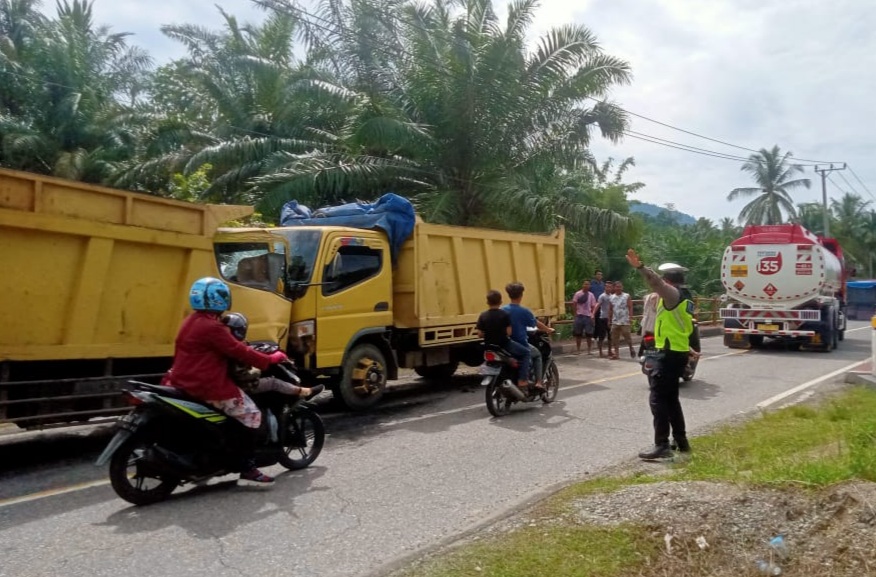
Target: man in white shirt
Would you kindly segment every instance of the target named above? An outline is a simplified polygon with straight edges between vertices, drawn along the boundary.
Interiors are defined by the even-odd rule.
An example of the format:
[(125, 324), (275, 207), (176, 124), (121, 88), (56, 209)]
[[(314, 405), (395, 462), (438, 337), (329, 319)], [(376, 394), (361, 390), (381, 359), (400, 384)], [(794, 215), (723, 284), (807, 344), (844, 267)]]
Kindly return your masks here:
[(631, 359), (636, 357), (632, 342), (631, 331), (631, 322), (633, 310), (632, 301), (628, 293), (623, 292), (623, 283), (617, 280), (614, 284), (614, 293), (610, 297), (611, 338), (609, 350), (609, 358), (615, 360), (619, 359), (619, 351), (620, 339), (622, 338), (629, 348)]

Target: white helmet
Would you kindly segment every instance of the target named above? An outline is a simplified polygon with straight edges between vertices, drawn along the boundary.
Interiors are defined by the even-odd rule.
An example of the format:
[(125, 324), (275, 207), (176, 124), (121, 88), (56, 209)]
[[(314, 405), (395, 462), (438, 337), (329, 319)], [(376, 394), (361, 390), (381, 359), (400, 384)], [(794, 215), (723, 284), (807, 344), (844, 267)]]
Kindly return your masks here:
[(669, 262), (662, 264), (658, 267), (658, 271), (662, 273), (673, 272), (687, 272), (689, 269), (678, 264)]

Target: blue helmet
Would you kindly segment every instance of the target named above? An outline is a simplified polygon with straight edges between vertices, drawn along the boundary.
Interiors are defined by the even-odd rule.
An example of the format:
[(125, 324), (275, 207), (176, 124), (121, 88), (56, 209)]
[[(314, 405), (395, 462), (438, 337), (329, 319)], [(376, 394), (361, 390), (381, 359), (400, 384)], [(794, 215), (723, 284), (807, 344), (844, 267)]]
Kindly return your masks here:
[(197, 311), (223, 312), (231, 308), (231, 294), (228, 285), (224, 282), (218, 279), (210, 277), (206, 277), (198, 280), (192, 285), (189, 296), (191, 308)]

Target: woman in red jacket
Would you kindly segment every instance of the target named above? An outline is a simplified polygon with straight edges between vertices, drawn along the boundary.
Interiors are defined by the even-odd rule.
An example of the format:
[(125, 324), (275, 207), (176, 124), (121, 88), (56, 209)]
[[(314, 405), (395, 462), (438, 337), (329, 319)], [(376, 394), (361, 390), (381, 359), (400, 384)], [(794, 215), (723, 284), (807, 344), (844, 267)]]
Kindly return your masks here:
[(223, 281), (209, 277), (196, 280), (190, 291), (190, 303), (195, 312), (185, 319), (176, 338), (173, 366), (164, 379), (164, 383), (181, 389), (193, 397), (203, 401), (242, 423), (250, 433), (245, 444), (244, 461), (241, 465), (240, 480), (263, 484), (272, 484), (274, 479), (255, 468), (254, 454), (262, 413), (253, 400), (234, 384), (229, 374), (229, 361), (234, 360), (263, 370), (274, 364), (288, 360), (281, 350), (267, 356), (237, 340), (222, 321), (220, 316), (231, 307), (231, 296), (229, 288)]

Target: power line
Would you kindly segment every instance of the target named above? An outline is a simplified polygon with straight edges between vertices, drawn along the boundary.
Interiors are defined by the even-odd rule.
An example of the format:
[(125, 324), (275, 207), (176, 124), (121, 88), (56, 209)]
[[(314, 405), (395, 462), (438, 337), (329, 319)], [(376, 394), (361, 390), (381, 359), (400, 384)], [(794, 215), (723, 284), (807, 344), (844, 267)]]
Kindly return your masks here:
[[(624, 134), (631, 137), (636, 138), (657, 144), (661, 144), (669, 147), (721, 158), (738, 162), (756, 162), (764, 165), (766, 161), (759, 159), (754, 159), (693, 146), (662, 138), (630, 130), (625, 130)], [(815, 164), (803, 164), (794, 162), (794, 166), (815, 166)]]
[(845, 190), (844, 190), (834, 181), (832, 177), (828, 174), (827, 176), (827, 180), (838, 190), (842, 193), (845, 194), (850, 194)]
[[(630, 115), (680, 132), (730, 147), (755, 153), (760, 153), (761, 151), (737, 145), (724, 141), (706, 136), (684, 129), (659, 121), (617, 106), (617, 107)], [(821, 164), (831, 164), (827, 161), (798, 158), (792, 155), (791, 158), (804, 163)], [(596, 102), (602, 102), (601, 100), (587, 95), (587, 98)], [(841, 161), (832, 161), (838, 163)]]
[(725, 160), (730, 160), (737, 163), (746, 160), (741, 158), (726, 155), (712, 151), (708, 151), (704, 149), (695, 149), (686, 145), (676, 144), (672, 144), (657, 138), (646, 135), (641, 135), (627, 131), (623, 133), (631, 138), (671, 148), (706, 156), (717, 158)]
[(853, 170), (851, 166), (849, 166), (849, 171), (854, 177), (861, 185), (864, 189), (870, 196), (872, 198), (876, 201), (876, 198), (863, 181), (858, 177), (857, 173)]
[(860, 197), (861, 196), (860, 194), (844, 175), (842, 172), (838, 173), (838, 174), (842, 179), (845, 183), (850, 191), (856, 195)]

